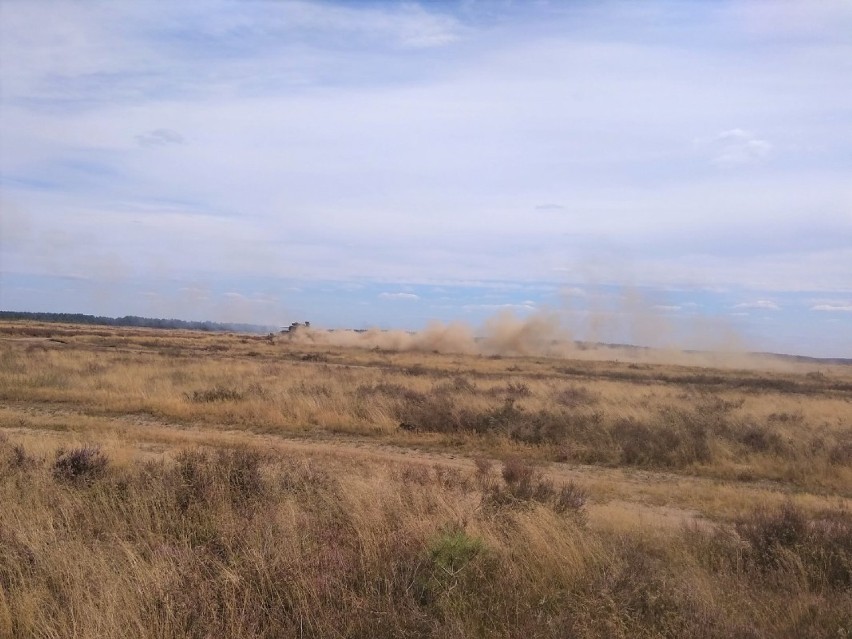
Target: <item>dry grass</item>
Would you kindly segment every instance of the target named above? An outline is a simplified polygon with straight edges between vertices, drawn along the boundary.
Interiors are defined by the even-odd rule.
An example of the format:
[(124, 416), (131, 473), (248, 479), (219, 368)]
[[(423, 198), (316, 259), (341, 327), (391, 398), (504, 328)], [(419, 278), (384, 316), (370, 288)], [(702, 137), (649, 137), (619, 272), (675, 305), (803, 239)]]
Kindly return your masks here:
[(530, 636), (535, 637), (840, 637), (852, 635), (852, 371), (789, 365), (786, 370), (714, 369), (667, 365), (349, 349), (239, 335), (0, 323), (0, 637)]
[[(15, 405), (60, 405), (86, 415), (146, 415), (168, 423), (281, 434), (330, 433), (353, 434), (397, 442), (449, 446), (503, 453), (517, 445), (536, 458), (574, 463), (664, 469), (729, 479), (781, 481), (813, 490), (836, 491), (852, 486), (852, 372), (839, 367), (816, 375), (808, 369), (784, 373), (748, 370), (722, 370), (533, 358), (493, 358), (471, 355), (378, 352), (360, 349), (337, 349), (244, 336), (146, 330), (104, 331), (52, 327), (65, 343), (19, 338), (0, 341), (0, 400)], [(21, 333), (19, 324), (4, 325), (4, 332)]]
[[(0, 468), (0, 634), (11, 636), (141, 637), (384, 636), (623, 637), (650, 636), (835, 636), (849, 628), (852, 579), (852, 516), (836, 508), (811, 517), (792, 505), (740, 519), (732, 526), (682, 527), (663, 539), (646, 529), (615, 533), (587, 527), (576, 487), (555, 488), (517, 460), (505, 465), (500, 474), (488, 469), (467, 473), (419, 464), (372, 464), (343, 456), (281, 456), (243, 447), (183, 450), (167, 461), (87, 467), (70, 480), (57, 471), (60, 459), (40, 458), (7, 441), (2, 444)], [(559, 497), (566, 488), (573, 496), (566, 505)], [(70, 453), (92, 457), (83, 448)]]

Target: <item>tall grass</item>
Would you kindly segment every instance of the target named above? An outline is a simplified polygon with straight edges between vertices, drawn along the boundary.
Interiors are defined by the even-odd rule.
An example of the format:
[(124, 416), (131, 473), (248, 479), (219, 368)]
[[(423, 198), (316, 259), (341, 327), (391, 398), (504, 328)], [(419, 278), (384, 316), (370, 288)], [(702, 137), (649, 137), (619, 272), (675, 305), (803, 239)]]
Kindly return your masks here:
[(836, 510), (813, 520), (791, 506), (711, 529), (687, 528), (664, 542), (641, 533), (617, 534), (592, 530), (573, 514), (583, 510), (577, 487), (569, 508), (559, 501), (560, 487), (546, 484), (524, 462), (510, 461), (498, 472), (484, 466), (471, 475), (406, 464), (382, 468), (339, 457), (284, 457), (248, 449), (186, 450), (170, 461), (119, 466), (107, 462), (85, 481), (71, 481), (55, 471), (62, 455), (41, 459), (3, 441), (0, 454), (0, 635), (14, 637), (474, 637), (730, 637), (839, 637), (852, 627), (850, 571), (852, 516)]

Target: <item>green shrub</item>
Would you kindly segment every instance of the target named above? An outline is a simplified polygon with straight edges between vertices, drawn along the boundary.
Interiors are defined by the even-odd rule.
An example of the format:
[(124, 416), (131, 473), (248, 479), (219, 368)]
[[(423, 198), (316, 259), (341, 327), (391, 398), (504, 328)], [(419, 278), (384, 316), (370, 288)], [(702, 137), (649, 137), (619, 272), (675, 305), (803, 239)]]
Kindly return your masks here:
[(429, 558), (434, 566), (449, 575), (456, 575), (485, 548), (482, 540), (469, 536), (461, 527), (449, 527), (429, 543)]
[(469, 536), (460, 525), (452, 525), (447, 527), (438, 535), (429, 542), (427, 550), (426, 569), (418, 585), (417, 594), (419, 603), (424, 606), (435, 604), (441, 597), (446, 595), (457, 587), (463, 572), (483, 551), (485, 547), (481, 539)]

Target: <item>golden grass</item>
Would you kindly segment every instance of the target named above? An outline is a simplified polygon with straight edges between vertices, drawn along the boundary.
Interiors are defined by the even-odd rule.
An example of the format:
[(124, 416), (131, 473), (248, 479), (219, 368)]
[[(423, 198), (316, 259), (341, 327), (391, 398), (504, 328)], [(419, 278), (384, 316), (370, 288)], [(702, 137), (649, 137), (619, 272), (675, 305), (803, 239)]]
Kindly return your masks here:
[[(43, 459), (5, 442), (0, 451), (0, 596), (0, 633), (10, 636), (146, 637), (371, 636), (631, 637), (636, 636), (835, 636), (849, 625), (849, 564), (822, 562), (841, 551), (848, 560), (849, 511), (833, 511), (846, 536), (803, 534), (799, 544), (765, 548), (711, 525), (631, 525), (585, 526), (581, 520), (534, 499), (488, 500), (488, 492), (505, 484), (497, 475), (398, 461), (378, 463), (340, 452), (278, 453), (241, 448), (195, 449), (163, 462), (111, 464), (104, 475), (56, 476), (54, 456)], [(605, 515), (616, 520), (623, 506), (613, 503)]]
[[(809, 366), (798, 371), (716, 370), (682, 366), (558, 360), (553, 358), (495, 358), (473, 355), (374, 351), (337, 348), (243, 336), (145, 330), (108, 330), (54, 328), (63, 343), (19, 336), (24, 328), (12, 322), (0, 330), (15, 335), (0, 341), (0, 399), (11, 405), (60, 405), (86, 415), (147, 415), (165, 423), (279, 434), (333, 433), (362, 436), (409, 445), (416, 443), (502, 454), (519, 445), (538, 458), (609, 465), (659, 466), (712, 477), (779, 481), (814, 490), (837, 491), (852, 484), (852, 403), (852, 373), (840, 367), (816, 374)], [(414, 432), (400, 433), (399, 423), (407, 423)]]
[[(219, 636), (573, 636), (606, 637), (847, 636), (852, 633), (852, 515), (852, 369), (791, 364), (716, 369), (669, 364), (378, 350), (241, 335), (8, 323), (0, 328), (0, 636), (152, 637)], [(501, 461), (519, 457), (537, 465), (533, 485), (517, 488), (500, 476)], [(588, 496), (579, 510), (558, 505), (564, 484)], [(105, 472), (85, 466), (93, 445), (106, 460)]]

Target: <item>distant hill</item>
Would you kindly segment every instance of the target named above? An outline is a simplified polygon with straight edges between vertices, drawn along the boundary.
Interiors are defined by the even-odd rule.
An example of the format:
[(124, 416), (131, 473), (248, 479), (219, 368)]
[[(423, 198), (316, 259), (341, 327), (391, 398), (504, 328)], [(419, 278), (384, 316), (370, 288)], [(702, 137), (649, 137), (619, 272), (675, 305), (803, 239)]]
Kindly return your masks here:
[(218, 332), (232, 332), (265, 333), (275, 329), (267, 326), (239, 323), (221, 323), (206, 321), (188, 321), (176, 319), (150, 318), (135, 316), (126, 316), (117, 318), (70, 313), (52, 313), (32, 312), (0, 311), (0, 320), (23, 320), (56, 323), (153, 328), (162, 329), (179, 329)]

